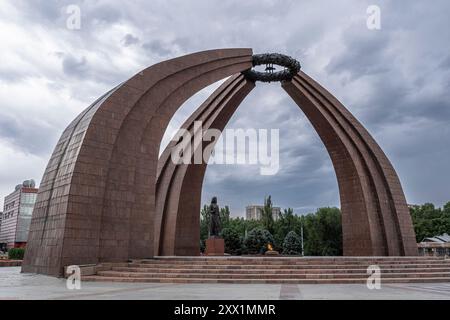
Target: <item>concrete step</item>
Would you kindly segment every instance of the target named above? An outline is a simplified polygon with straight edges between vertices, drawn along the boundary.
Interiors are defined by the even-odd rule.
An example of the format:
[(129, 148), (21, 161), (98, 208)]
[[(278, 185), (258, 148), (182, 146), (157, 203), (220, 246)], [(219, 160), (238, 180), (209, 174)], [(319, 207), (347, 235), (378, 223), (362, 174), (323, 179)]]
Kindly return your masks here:
[(260, 261), (265, 260), (298, 260), (300, 259), (306, 261), (322, 261), (326, 260), (333, 261), (358, 260), (398, 260), (402, 261), (407, 260), (443, 260), (443, 257), (425, 256), (288, 256), (278, 255), (272, 256), (256, 255), (234, 256), (224, 255), (226, 256), (156, 256), (150, 259), (134, 259), (137, 260), (153, 260), (184, 261), (204, 261), (227, 260), (256, 260)]
[(244, 264), (253, 265), (312, 265), (310, 264), (319, 265), (353, 265), (384, 264), (415, 264), (425, 263), (430, 265), (446, 263), (450, 264), (450, 260), (438, 259), (434, 260), (425, 260), (421, 259), (400, 261), (400, 260), (379, 259), (369, 260), (313, 260), (291, 259), (278, 259), (274, 258), (274, 259), (228, 259), (194, 260), (170, 260), (166, 259), (160, 260), (161, 259), (141, 260), (133, 260), (132, 263), (137, 264), (162, 265), (173, 265), (177, 264), (188, 265), (240, 265)]
[[(241, 274), (296, 274), (319, 273), (366, 273), (367, 267), (353, 268), (342, 268), (338, 269), (326, 268), (314, 268), (309, 269), (303, 268), (291, 269), (293, 268), (285, 269), (275, 269), (271, 268), (261, 269), (252, 267), (247, 269), (235, 269), (213, 268), (151, 268), (139, 267), (141, 268), (133, 267), (112, 267), (111, 271), (125, 272), (154, 273), (224, 273), (228, 274), (236, 271)], [(450, 266), (442, 268), (381, 268), (382, 273), (394, 273), (398, 272), (400, 273), (433, 272), (450, 272)]]
[[(127, 266), (137, 268), (143, 268), (166, 269), (171, 268), (190, 269), (194, 268), (203, 269), (276, 269), (314, 269), (325, 268), (329, 269), (360, 268), (366, 268), (374, 263), (338, 265), (336, 264), (310, 264), (312, 265), (304, 264), (298, 265), (280, 264), (276, 265), (270, 264), (269, 265), (263, 264), (232, 264), (228, 265), (222, 264), (197, 264), (193, 265), (189, 264), (153, 264), (131, 263)], [(433, 264), (425, 263), (410, 263), (408, 264), (375, 264), (383, 268), (415, 268), (450, 267), (450, 263), (437, 263)]]
[(0, 260), (0, 267), (14, 267), (21, 266), (22, 264), (22, 260)]
[(270, 256), (266, 255), (240, 256), (229, 256), (168, 256), (160, 257), (156, 256), (149, 259), (134, 259), (137, 260), (157, 260), (161, 261), (165, 260), (170, 261), (214, 261), (235, 260), (233, 261), (242, 260), (256, 260), (260, 261), (269, 260), (280, 260), (287, 261), (292, 260), (315, 261), (341, 261), (352, 260), (350, 261), (359, 260), (389, 260), (394, 261), (417, 260), (425, 260), (429, 261), (436, 260), (441, 260), (445, 258), (441, 257), (410, 256), (395, 257), (383, 256), (368, 256), (364, 257), (358, 256), (353, 257), (349, 256), (292, 256), (274, 255)]
[(210, 257), (166, 257), (153, 259), (141, 259), (126, 263), (111, 263), (101, 264), (96, 270), (97, 274), (82, 277), (87, 281), (151, 282), (168, 283), (326, 283), (366, 283), (368, 276), (366, 268), (370, 265), (378, 265), (381, 270), (381, 278), (384, 283), (415, 282), (450, 282), (450, 261), (441, 258), (417, 257), (307, 257)]
[[(96, 275), (100, 276), (111, 277), (150, 278), (197, 278), (220, 279), (283, 279), (287, 278), (292, 279), (320, 279), (329, 278), (338, 279), (367, 278), (367, 273), (322, 273), (290, 274), (290, 275), (274, 273), (264, 274), (252, 274), (230, 273), (181, 273), (177, 274), (173, 273), (154, 273), (132, 272), (108, 271), (101, 271)], [(450, 278), (450, 272), (433, 272), (411, 273), (382, 273), (381, 274), (382, 279), (395, 278), (433, 278), (437, 277), (442, 278), (446, 277)]]
[[(111, 277), (94, 275), (96, 276), (87, 276), (83, 277), (83, 281), (94, 281), (125, 282), (148, 283), (200, 283), (205, 284), (209, 283), (248, 284), (367, 284), (367, 277), (350, 279), (348, 278), (338, 279), (334, 278), (318, 279), (249, 279), (217, 279), (195, 278), (147, 278), (125, 277)], [(450, 277), (423, 277), (421, 278), (392, 278), (386, 279), (381, 283), (425, 283), (450, 282)]]

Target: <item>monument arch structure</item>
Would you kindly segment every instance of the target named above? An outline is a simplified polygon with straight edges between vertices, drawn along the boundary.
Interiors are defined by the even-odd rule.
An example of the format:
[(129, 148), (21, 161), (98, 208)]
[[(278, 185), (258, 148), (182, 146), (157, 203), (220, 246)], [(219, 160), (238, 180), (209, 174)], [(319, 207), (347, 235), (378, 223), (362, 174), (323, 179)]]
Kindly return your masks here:
[[(187, 99), (203, 88), (221, 79), (228, 78), (183, 124), (183, 128), (194, 131), (193, 121), (202, 120), (205, 129), (212, 128), (222, 130), (245, 97), (252, 91), (256, 81), (281, 81), (282, 87), (294, 100), (312, 123), (326, 147), (335, 169), (339, 187), (343, 219), (344, 255), (379, 256), (391, 255), (395, 256), (418, 255), (413, 227), (400, 182), (391, 164), (379, 146), (366, 130), (336, 98), (300, 70), (300, 66), (294, 59), (276, 54), (254, 56), (252, 50), (244, 48), (211, 50), (192, 54), (159, 63), (144, 70), (104, 95), (79, 115), (64, 131), (53, 152), (42, 179), (32, 219), (22, 271), (62, 276), (64, 266), (122, 261), (137, 258), (148, 258), (158, 255), (199, 255), (199, 215), (202, 184), (207, 164), (175, 165), (170, 159), (170, 153), (176, 142), (171, 142), (158, 158), (161, 139), (172, 116)], [(255, 64), (272, 63), (284, 66), (285, 70), (268, 74), (259, 74), (251, 69)]]

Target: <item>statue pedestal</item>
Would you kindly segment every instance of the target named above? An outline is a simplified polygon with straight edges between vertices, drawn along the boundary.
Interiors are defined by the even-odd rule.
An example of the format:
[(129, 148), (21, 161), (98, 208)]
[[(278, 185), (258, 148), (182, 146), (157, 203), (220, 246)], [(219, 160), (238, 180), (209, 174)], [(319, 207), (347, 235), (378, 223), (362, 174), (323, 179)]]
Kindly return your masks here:
[(211, 237), (206, 240), (206, 249), (205, 251), (206, 255), (213, 256), (223, 256), (224, 254), (224, 239), (216, 237)]

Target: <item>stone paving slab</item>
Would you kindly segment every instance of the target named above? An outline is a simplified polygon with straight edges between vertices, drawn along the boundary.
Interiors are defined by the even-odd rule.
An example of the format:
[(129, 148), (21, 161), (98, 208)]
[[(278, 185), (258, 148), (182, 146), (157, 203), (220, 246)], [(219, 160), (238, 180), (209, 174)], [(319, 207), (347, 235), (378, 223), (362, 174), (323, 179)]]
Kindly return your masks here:
[(19, 299), (87, 299), (91, 300), (118, 299), (127, 299), (154, 300), (165, 299), (170, 300), (175, 299), (198, 300), (240, 300), (245, 299), (266, 300), (289, 299), (295, 300), (306, 299), (322, 300), (331, 299), (347, 300), (362, 299), (399, 299), (403, 300), (426, 299), (443, 299), (450, 300), (450, 283), (418, 284), (384, 284), (380, 290), (369, 290), (365, 285), (357, 284), (298, 285), (292, 284), (176, 284), (146, 284), (95, 282), (82, 282), (81, 290), (68, 290), (64, 279), (32, 274), (26, 274), (20, 273), (20, 267), (6, 267), (0, 269), (0, 300)]

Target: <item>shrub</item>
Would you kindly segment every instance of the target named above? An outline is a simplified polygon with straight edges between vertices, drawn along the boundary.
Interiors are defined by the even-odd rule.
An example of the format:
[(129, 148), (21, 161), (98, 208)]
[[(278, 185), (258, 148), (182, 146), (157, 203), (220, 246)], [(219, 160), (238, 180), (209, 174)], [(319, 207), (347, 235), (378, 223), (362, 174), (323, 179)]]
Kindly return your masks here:
[(23, 248), (10, 248), (8, 252), (8, 258), (12, 260), (23, 260), (25, 249)]
[(238, 232), (234, 229), (230, 228), (224, 228), (221, 233), (221, 237), (224, 239), (225, 245), (225, 252), (231, 254), (240, 255), (242, 252), (242, 241), (240, 237)]
[(290, 231), (286, 236), (283, 242), (283, 254), (290, 255), (297, 255), (301, 254), (301, 240), (299, 236), (296, 232), (292, 231)]
[(264, 254), (267, 249), (267, 243), (273, 245), (274, 241), (273, 237), (270, 232), (265, 229), (261, 228), (255, 228), (248, 233), (244, 241), (244, 245), (246, 249), (249, 254)]

